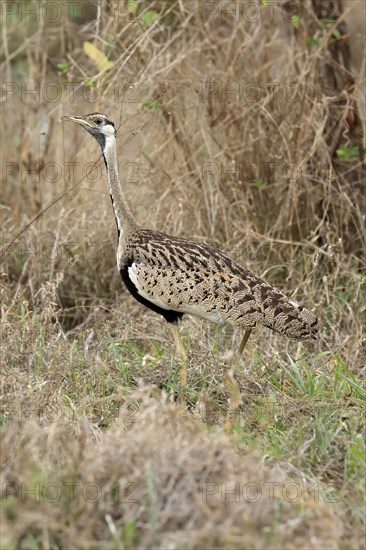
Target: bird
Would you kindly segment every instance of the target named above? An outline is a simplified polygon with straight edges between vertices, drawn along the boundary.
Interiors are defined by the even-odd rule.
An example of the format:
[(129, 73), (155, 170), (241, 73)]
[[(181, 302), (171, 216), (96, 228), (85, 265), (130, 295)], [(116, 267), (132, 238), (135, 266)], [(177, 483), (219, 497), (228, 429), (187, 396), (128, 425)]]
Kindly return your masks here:
[(174, 341), (181, 359), (180, 384), (186, 387), (188, 356), (179, 333), (178, 322), (185, 314), (190, 314), (218, 324), (228, 323), (244, 329), (244, 334), (232, 362), (232, 366), (227, 376), (227, 386), (230, 392), (232, 404), (238, 403), (238, 388), (234, 376), (250, 334), (257, 325), (263, 325), (294, 340), (304, 341), (317, 339), (319, 332), (319, 320), (314, 313), (291, 300), (282, 292), (235, 261), (228, 255), (204, 243), (142, 227), (132, 214), (119, 179), (116, 148), (116, 126), (108, 115), (101, 113), (91, 113), (86, 115), (64, 115), (61, 120), (77, 123), (96, 139), (103, 155), (109, 188), (117, 229), (116, 263), (124, 284), (135, 299), (148, 308), (162, 316), (170, 325)]

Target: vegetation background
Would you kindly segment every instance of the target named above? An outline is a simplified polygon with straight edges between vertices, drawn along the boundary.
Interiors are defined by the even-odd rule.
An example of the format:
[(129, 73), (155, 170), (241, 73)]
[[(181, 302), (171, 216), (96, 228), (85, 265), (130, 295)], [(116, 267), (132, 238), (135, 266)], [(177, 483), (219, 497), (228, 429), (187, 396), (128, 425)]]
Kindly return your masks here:
[[(364, 548), (365, 474), (365, 352), (364, 348), (365, 288), (365, 1), (326, 0), (209, 2), (190, 0), (56, 2), (28, 0), (1, 2), (1, 126), (2, 130), (1, 265), (1, 549), (148, 548)], [(106, 111), (117, 123), (120, 174), (133, 211), (143, 225), (202, 240), (221, 248), (319, 315), (323, 331), (318, 343), (297, 344), (261, 328), (250, 338), (238, 377), (243, 401), (228, 433), (224, 430), (229, 401), (223, 383), (229, 349), (239, 337), (231, 327), (218, 327), (188, 316), (180, 326), (190, 357), (186, 409), (179, 407), (176, 351), (164, 321), (132, 300), (115, 270), (115, 226), (98, 145), (80, 128), (59, 123), (60, 115)]]

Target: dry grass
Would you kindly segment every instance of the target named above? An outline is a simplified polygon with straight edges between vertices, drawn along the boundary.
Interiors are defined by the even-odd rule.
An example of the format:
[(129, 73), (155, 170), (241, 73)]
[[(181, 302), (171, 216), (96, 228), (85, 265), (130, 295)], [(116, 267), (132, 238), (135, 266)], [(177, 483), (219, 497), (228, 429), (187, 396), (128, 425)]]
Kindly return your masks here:
[[(363, 527), (365, 459), (364, 378), (365, 205), (364, 112), (361, 107), (363, 54), (352, 24), (364, 14), (363, 2), (344, 3), (354, 65), (333, 56), (339, 37), (335, 23), (316, 22), (304, 1), (300, 21), (285, 18), (282, 3), (271, 12), (264, 6), (259, 22), (223, 16), (223, 3), (206, 19), (204, 9), (212, 9), (212, 2), (141, 2), (135, 15), (127, 11), (127, 3), (102, 3), (101, 18), (95, 21), (93, 11), (60, 14), (56, 26), (41, 11), (39, 23), (18, 11), (4, 21), (3, 55), (2, 150), (3, 193), (1, 211), (3, 255), (1, 267), (2, 533), (1, 548), (364, 548)], [(238, 377), (243, 401), (231, 435), (223, 435), (227, 401), (223, 380), (226, 353), (238, 335), (229, 327), (219, 328), (189, 317), (183, 321), (182, 333), (191, 355), (185, 412), (175, 404), (178, 388), (175, 351), (165, 323), (130, 299), (114, 269), (115, 227), (102, 164), (96, 144), (78, 128), (61, 126), (59, 116), (100, 110), (111, 114), (118, 125), (120, 174), (137, 220), (153, 228), (210, 242), (283, 289), (320, 316), (323, 330), (318, 344), (295, 344), (263, 329), (252, 336)], [(83, 51), (83, 41), (90, 41), (115, 64), (107, 71)], [(94, 500), (82, 490), (92, 483), (104, 496)], [(257, 501), (244, 488), (249, 481), (262, 491)], [(221, 491), (233, 489), (239, 483), (239, 501)], [(293, 496), (283, 490), (288, 482), (299, 491)], [(78, 483), (73, 499), (66, 483)], [(338, 83), (330, 83), (329, 60)], [(37, 87), (39, 94), (24, 96), (24, 91)], [(129, 491), (136, 490), (137, 502), (130, 503)], [(343, 82), (356, 78), (356, 87)], [(61, 95), (53, 102), (53, 89)]]
[[(5, 480), (11, 492), (16, 482), (34, 490), (20, 501), (9, 497), (6, 503), (6, 519), (2, 526), (5, 533), (4, 544), (28, 536), (28, 543), (42, 534), (42, 544), (47, 547), (86, 548), (162, 547), (167, 548), (261, 548), (266, 547), (335, 548), (343, 529), (329, 505), (317, 501), (316, 490), (278, 466), (268, 468), (250, 456), (238, 455), (227, 438), (216, 433), (210, 434), (175, 406), (147, 396), (145, 389), (131, 394), (129, 399), (140, 401), (140, 411), (132, 416), (125, 403), (120, 409), (120, 416), (107, 431), (96, 430), (81, 417), (61, 414), (56, 423), (39, 424), (31, 420), (11, 426), (4, 441), (3, 455), (9, 466), (5, 468)], [(126, 431), (126, 417), (133, 419), (134, 428)], [(22, 437), (24, 429), (33, 436), (27, 438)], [(14, 457), (14, 438), (19, 442)], [(296, 505), (287, 498), (297, 498)]]

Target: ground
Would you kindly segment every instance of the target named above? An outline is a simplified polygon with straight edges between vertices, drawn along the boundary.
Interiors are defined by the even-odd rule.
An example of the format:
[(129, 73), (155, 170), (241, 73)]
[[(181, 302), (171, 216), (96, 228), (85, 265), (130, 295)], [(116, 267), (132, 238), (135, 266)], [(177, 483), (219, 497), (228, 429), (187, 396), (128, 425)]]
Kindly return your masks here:
[[(283, 548), (364, 549), (365, 465), (365, 367), (364, 332), (365, 304), (365, 192), (362, 25), (364, 2), (343, 2), (341, 13), (316, 14), (316, 2), (291, 3), (293, 12), (283, 3), (260, 2), (256, 19), (245, 2), (234, 3), (239, 12), (227, 15), (228, 2), (104, 2), (98, 18), (92, 2), (79, 2), (75, 10), (54, 12), (47, 2), (8, 3), (3, 19), (2, 109), (1, 290), (1, 549)], [(317, 342), (296, 343), (259, 326), (251, 335), (237, 373), (241, 403), (235, 415), (230, 414), (224, 380), (231, 353), (241, 336), (232, 326), (219, 327), (187, 315), (179, 326), (189, 357), (187, 387), (179, 387), (179, 358), (166, 321), (133, 300), (122, 284), (115, 265), (116, 230), (100, 151), (94, 140), (79, 127), (60, 123), (61, 115), (105, 111), (116, 121), (120, 175), (132, 210), (143, 226), (203, 241), (222, 250), (319, 316), (322, 332)]]

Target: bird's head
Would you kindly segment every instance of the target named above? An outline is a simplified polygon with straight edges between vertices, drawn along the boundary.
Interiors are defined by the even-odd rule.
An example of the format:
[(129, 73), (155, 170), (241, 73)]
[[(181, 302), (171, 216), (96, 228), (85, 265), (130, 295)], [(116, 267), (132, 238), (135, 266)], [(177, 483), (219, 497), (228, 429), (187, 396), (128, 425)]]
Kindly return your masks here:
[(114, 123), (107, 115), (99, 113), (93, 113), (82, 116), (70, 115), (61, 116), (62, 120), (74, 122), (79, 124), (92, 135), (97, 140), (103, 151), (104, 151), (109, 136), (115, 137), (116, 131)]

